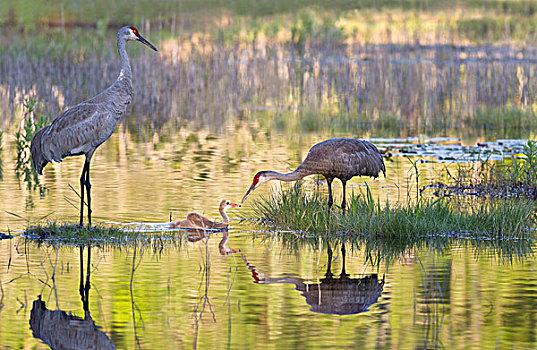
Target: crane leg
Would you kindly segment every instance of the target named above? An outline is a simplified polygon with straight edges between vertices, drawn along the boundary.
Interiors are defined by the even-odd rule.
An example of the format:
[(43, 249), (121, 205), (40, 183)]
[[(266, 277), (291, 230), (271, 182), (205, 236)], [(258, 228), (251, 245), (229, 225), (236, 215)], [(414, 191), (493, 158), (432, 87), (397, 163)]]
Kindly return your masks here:
[(85, 162), (83, 169), (80, 179), (80, 186), (81, 190), (80, 197), (81, 201), (80, 210), (80, 222), (79, 224), (81, 228), (83, 226), (83, 222), (84, 202), (84, 195), (85, 195), (84, 191), (85, 181), (86, 168), (86, 164)]
[(83, 226), (83, 218), (84, 206), (85, 202), (84, 200), (85, 192), (85, 188), (87, 191), (87, 196), (88, 202), (87, 200), (88, 210), (88, 222), (91, 227), (91, 196), (90, 192), (91, 186), (89, 179), (89, 167), (90, 163), (86, 161), (84, 164), (83, 170), (80, 179), (80, 184), (81, 192), (80, 196), (81, 200), (80, 217), (80, 226)]
[(79, 247), (80, 251), (80, 280), (79, 291), (82, 301), (84, 301), (84, 295), (83, 270), (83, 256), (84, 246), (82, 245)]
[(88, 246), (88, 251), (87, 258), (88, 256), (87, 263), (87, 268), (85, 285), (84, 290), (85, 299), (83, 304), (84, 310), (85, 311), (89, 311), (89, 299), (90, 281), (90, 277), (91, 269), (90, 271), (91, 263), (91, 246)]
[(327, 177), (328, 190), (329, 196), (328, 205), (329, 209), (330, 209), (333, 203), (332, 188), (332, 183), (333, 179), (328, 179)]
[(91, 205), (91, 194), (90, 189), (91, 191), (90, 174), (90, 164), (88, 161), (85, 165), (85, 167), (87, 163), (86, 176), (85, 183), (87, 192), (87, 196), (88, 214), (88, 223), (90, 227), (91, 225), (91, 216), (92, 212)]
[(345, 214), (346, 210), (346, 180), (342, 180), (343, 190), (343, 198), (341, 206), (342, 208), (343, 214)]

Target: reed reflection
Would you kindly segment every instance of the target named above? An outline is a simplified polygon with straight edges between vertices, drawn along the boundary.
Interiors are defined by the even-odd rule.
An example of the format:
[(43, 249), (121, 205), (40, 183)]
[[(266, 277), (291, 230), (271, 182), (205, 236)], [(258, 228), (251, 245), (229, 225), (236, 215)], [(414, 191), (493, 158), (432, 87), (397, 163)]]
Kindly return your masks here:
[(51, 310), (46, 307), (46, 303), (42, 300), (40, 295), (34, 300), (29, 321), (33, 336), (41, 340), (53, 349), (116, 349), (114, 342), (109, 338), (107, 334), (101, 331), (92, 318), (90, 313), (89, 306), (90, 275), (91, 257), (91, 247), (88, 247), (87, 264), (87, 272), (84, 279), (83, 254), (84, 247), (80, 246), (80, 285), (79, 290), (84, 312), (84, 318), (73, 315), (61, 310)]
[[(193, 337), (194, 337), (193, 348), (197, 350), (200, 333), (200, 328), (207, 311), (209, 312), (210, 320), (216, 324), (217, 320), (209, 294), (211, 278), (211, 264), (210, 257), (209, 240), (215, 232), (201, 229), (189, 229), (187, 232), (187, 238), (190, 243), (195, 243), (204, 240), (205, 253), (203, 259), (203, 268), (200, 269), (201, 273), (198, 291), (199, 291), (199, 298), (197, 303), (193, 309), (194, 328)], [(224, 305), (227, 304), (228, 308), (228, 324), (227, 328), (228, 332), (227, 336), (229, 341), (231, 338), (231, 293), (235, 280), (238, 269), (236, 268), (231, 276), (231, 270), (228, 276), (227, 289), (227, 295)], [(218, 232), (222, 232), (222, 238), (218, 245), (220, 255), (224, 257), (239, 251), (228, 246), (229, 234), (229, 230), (225, 228)]]
[(376, 303), (381, 295), (385, 281), (384, 277), (379, 281), (377, 273), (358, 278), (351, 278), (346, 271), (345, 263), (346, 255), (345, 245), (341, 243), (342, 267), (339, 276), (334, 275), (331, 268), (333, 252), (329, 244), (327, 244), (327, 252), (328, 256), (327, 269), (324, 279), (320, 279), (318, 283), (313, 282), (308, 279), (293, 277), (280, 277), (274, 278), (266, 275), (257, 269), (247, 261), (245, 256), (243, 255), (245, 261), (251, 271), (254, 279), (254, 283), (265, 284), (285, 283), (294, 284), (296, 289), (304, 296), (311, 311), (318, 313), (344, 315), (356, 314), (368, 311), (370, 306)]

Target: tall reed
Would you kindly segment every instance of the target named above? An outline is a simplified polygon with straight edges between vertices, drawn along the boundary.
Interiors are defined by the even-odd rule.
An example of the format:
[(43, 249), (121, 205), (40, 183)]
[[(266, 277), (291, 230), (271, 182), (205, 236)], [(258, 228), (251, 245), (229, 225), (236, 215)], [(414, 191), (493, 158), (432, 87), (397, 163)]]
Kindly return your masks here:
[[(134, 74), (134, 89), (133, 116), (127, 116), (127, 126), (135, 133), (142, 125), (158, 130), (165, 125), (181, 126), (186, 123), (222, 131), (227, 121), (237, 119), (258, 120), (269, 114), (268, 120), (281, 120), (285, 124), (298, 119), (300, 130), (316, 131), (326, 128), (364, 133), (372, 126), (388, 127), (399, 133), (445, 133), (469, 127), (513, 129), (520, 135), (537, 124), (531, 105), (535, 104), (536, 79), (529, 79), (537, 73), (536, 49), (531, 47), (520, 49), (504, 46), (472, 46), (396, 44), (380, 45), (366, 44), (308, 45), (303, 49), (277, 42), (225, 43), (207, 41), (185, 42), (180, 39), (169, 39), (161, 43), (162, 53), (160, 57), (133, 45), (129, 48)], [(42, 103), (43, 113), (52, 116), (106, 88), (116, 77), (118, 70), (115, 43), (110, 32), (106, 38), (85, 38), (82, 44), (62, 41), (44, 46), (41, 38), (15, 38), (9, 48), (0, 49), (0, 100), (8, 101), (6, 106), (0, 105), (3, 126), (9, 126), (25, 98), (38, 98)], [(519, 113), (517, 118), (496, 118), (505, 113)], [(491, 109), (498, 112), (488, 117)], [(271, 122), (271, 129), (278, 126)]]

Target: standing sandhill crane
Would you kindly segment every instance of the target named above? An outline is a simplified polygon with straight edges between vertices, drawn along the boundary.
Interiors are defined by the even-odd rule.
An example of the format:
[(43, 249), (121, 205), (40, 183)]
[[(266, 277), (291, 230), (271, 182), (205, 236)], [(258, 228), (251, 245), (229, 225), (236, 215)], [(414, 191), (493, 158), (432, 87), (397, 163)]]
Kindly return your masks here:
[(87, 191), (88, 222), (91, 226), (91, 197), (90, 193), (91, 185), (89, 180), (90, 176), (90, 161), (97, 147), (107, 140), (114, 131), (121, 117), (131, 102), (133, 93), (131, 68), (126, 50), (127, 41), (139, 41), (156, 51), (159, 50), (141, 36), (135, 26), (124, 26), (117, 33), (117, 44), (120, 61), (120, 71), (117, 79), (112, 85), (102, 92), (90, 99), (80, 103), (64, 112), (49, 125), (39, 130), (31, 140), (31, 154), (34, 167), (40, 176), (46, 164), (53, 161), (60, 162), (66, 157), (71, 156), (85, 155), (85, 161), (80, 180), (81, 193), (80, 226), (83, 226), (84, 185)]
[(206, 229), (227, 228), (229, 225), (229, 218), (225, 212), (227, 209), (240, 207), (240, 205), (233, 203), (226, 199), (222, 199), (219, 205), (219, 211), (221, 215), (223, 220), (221, 223), (212, 221), (198, 213), (188, 213), (185, 220), (174, 222), (170, 224), (170, 228), (195, 228)]
[(377, 177), (381, 171), (385, 174), (385, 166), (381, 155), (377, 148), (371, 143), (367, 141), (347, 138), (334, 138), (318, 143), (311, 148), (306, 158), (296, 170), (290, 173), (280, 173), (273, 171), (260, 171), (253, 177), (253, 182), (241, 201), (244, 202), (250, 193), (262, 184), (271, 180), (292, 181), (296, 181), (306, 176), (314, 174), (321, 174), (326, 178), (328, 185), (329, 198), (328, 203), (329, 208), (331, 208), (333, 201), (331, 184), (335, 177), (340, 179), (343, 186), (343, 198), (341, 206), (344, 214), (346, 209), (346, 182), (355, 176), (366, 176)]

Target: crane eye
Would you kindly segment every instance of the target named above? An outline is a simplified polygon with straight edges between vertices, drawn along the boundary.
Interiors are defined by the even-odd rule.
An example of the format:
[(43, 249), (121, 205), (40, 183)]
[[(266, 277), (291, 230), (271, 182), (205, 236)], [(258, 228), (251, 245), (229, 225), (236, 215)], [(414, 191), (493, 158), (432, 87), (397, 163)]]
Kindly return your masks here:
[(130, 28), (136, 36), (140, 36), (139, 35), (137, 28), (136, 28), (133, 26), (130, 27)]

